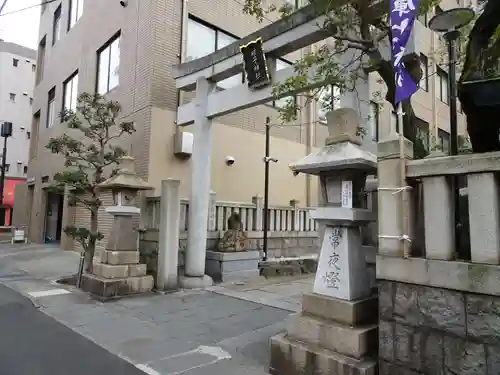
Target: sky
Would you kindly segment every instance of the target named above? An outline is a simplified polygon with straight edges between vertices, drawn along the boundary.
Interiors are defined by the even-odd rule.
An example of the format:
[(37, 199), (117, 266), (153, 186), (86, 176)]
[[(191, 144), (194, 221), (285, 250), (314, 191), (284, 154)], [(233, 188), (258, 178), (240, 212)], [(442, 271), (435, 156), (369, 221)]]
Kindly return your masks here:
[(7, 13), (35, 5), (40, 4), (40, 0), (8, 0), (0, 18), (0, 39), (4, 39), (5, 41), (19, 44), (33, 49), (37, 49), (37, 44), (40, 12), (40, 7), (36, 6), (30, 9), (10, 14)]

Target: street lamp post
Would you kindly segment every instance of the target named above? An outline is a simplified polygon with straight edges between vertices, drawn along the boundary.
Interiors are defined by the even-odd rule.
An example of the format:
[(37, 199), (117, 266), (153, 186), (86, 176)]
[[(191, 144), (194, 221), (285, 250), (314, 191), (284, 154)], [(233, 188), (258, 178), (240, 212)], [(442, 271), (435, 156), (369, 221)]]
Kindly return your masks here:
[(263, 254), (264, 252), (263, 261), (267, 260), (268, 248), (268, 241), (269, 219), (269, 167), (269, 163), (272, 162), (276, 163), (278, 160), (270, 157), (270, 129), (272, 125), (270, 123), (270, 117), (266, 117), (265, 132), (265, 155), (263, 159), (265, 164), (264, 181), (264, 192), (263, 227)]
[[(453, 8), (435, 15), (429, 22), (429, 27), (432, 31), (443, 33), (443, 36), (447, 43), (448, 51), (448, 86), (450, 119), (450, 146), (449, 155), (458, 155), (458, 130), (457, 107), (457, 79), (456, 74), (457, 52), (456, 42), (460, 35), (460, 29), (473, 20), (475, 14), (473, 10), (469, 8)], [(460, 232), (461, 228), (459, 181), (456, 175), (452, 180), (453, 187), (454, 207), (455, 233), (455, 245), (458, 253), (460, 250)]]
[(7, 149), (7, 138), (12, 135), (12, 122), (4, 122), (1, 126), (0, 134), (4, 139), (2, 158), (1, 172), (0, 177), (0, 214), (1, 215), (0, 221), (3, 225), (5, 222), (5, 210), (3, 205), (3, 201), (5, 180), (6, 159)]

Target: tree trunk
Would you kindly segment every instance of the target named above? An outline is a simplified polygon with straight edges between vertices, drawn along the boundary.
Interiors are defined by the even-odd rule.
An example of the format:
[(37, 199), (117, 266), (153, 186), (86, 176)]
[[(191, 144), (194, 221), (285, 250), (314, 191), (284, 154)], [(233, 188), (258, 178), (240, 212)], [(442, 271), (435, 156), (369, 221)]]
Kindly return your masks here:
[(85, 254), (85, 268), (87, 273), (92, 273), (93, 267), (93, 260), (95, 252), (96, 243), (98, 230), (98, 207), (94, 207), (91, 209), (90, 222), (90, 232), (91, 232), (86, 253)]
[(467, 44), (466, 56), (462, 74), (459, 80), (458, 89), (458, 96), (462, 106), (463, 111), (466, 115), (467, 127), (472, 146), (473, 152), (478, 153), (496, 151), (500, 151), (498, 116), (500, 109), (499, 105), (486, 107), (478, 106), (473, 100), (473, 94), (469, 93), (466, 85), (461, 84), (464, 82), (485, 78), (485, 69), (489, 66), (495, 66), (498, 61), (498, 43), (494, 43), (490, 48), (490, 41), (500, 23), (500, 1), (496, 0), (489, 0), (486, 5), (483, 12), (476, 22), (469, 35), (469, 40)]

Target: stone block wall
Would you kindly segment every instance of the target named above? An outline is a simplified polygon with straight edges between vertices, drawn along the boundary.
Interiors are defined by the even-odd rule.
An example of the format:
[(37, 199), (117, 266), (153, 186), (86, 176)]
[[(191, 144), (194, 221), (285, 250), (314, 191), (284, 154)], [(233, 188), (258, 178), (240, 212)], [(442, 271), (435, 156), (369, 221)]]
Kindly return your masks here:
[(399, 282), (379, 280), (379, 313), (380, 317), (379, 334), (379, 353), (380, 375), (500, 375), (500, 297), (491, 296)]
[[(301, 256), (313, 254), (319, 254), (320, 248), (320, 241), (317, 232), (308, 232), (287, 231), (283, 232), (270, 232), (268, 235), (268, 258), (291, 257)], [(140, 245), (141, 263), (147, 264), (148, 274), (155, 276), (156, 272), (158, 249), (158, 230), (148, 230), (140, 234)], [(179, 271), (181, 275), (184, 268), (184, 254), (187, 244), (187, 232), (182, 232), (179, 238)], [(262, 250), (263, 243), (262, 236), (262, 232), (248, 232), (250, 249), (255, 250)], [(209, 232), (207, 240), (207, 250), (215, 250), (219, 238), (224, 233), (220, 232)]]

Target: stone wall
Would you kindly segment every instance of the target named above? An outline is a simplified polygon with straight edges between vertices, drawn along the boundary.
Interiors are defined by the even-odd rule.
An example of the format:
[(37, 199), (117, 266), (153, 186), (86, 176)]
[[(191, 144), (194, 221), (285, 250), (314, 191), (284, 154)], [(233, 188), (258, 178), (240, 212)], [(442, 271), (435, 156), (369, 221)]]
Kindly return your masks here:
[[(291, 257), (301, 256), (315, 254), (319, 254), (320, 247), (320, 243), (317, 232), (284, 231), (286, 232), (268, 232), (268, 258)], [(141, 262), (148, 264), (148, 273), (155, 275), (158, 249), (158, 230), (148, 230), (141, 233), (140, 240), (140, 244)], [(251, 250), (262, 250), (262, 232), (251, 231), (247, 233)], [(179, 270), (182, 274), (184, 267), (184, 254), (187, 244), (187, 232), (181, 232), (179, 240)], [(223, 232), (209, 232), (207, 240), (207, 250), (215, 250), (218, 239), (223, 236)]]
[(379, 313), (380, 317), (379, 338), (380, 375), (498, 375), (500, 371), (500, 297), (489, 296), (426, 286), (390, 281), (379, 281)]

